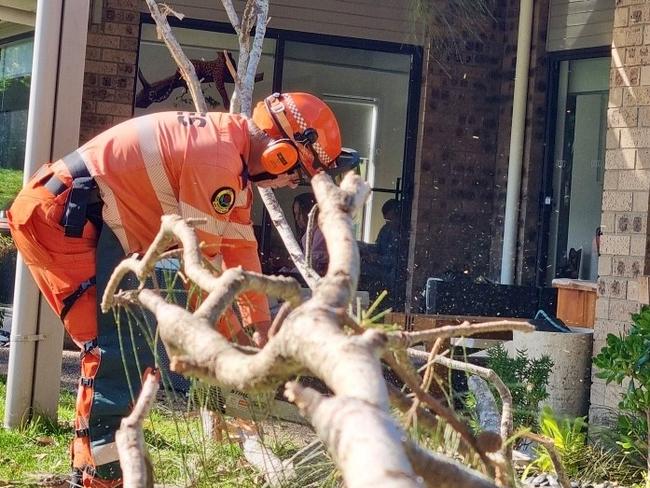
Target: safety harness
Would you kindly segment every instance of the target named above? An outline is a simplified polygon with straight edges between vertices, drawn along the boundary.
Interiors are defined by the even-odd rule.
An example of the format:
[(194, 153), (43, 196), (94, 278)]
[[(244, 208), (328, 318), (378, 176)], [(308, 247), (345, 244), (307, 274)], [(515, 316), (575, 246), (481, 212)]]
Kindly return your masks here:
[[(69, 191), (60, 223), (64, 229), (65, 236), (75, 238), (81, 238), (86, 221), (92, 222), (99, 232), (102, 226), (101, 209), (102, 203), (97, 185), (94, 179), (90, 174), (84, 161), (79, 151), (75, 151), (61, 160), (65, 165), (71, 175), (72, 181), (70, 186), (53, 173), (43, 186), (56, 197), (69, 189)], [(94, 276), (80, 284), (76, 290), (62, 301), (64, 306), (60, 314), (60, 320), (64, 319), (74, 304), (90, 287), (95, 285), (96, 280)]]

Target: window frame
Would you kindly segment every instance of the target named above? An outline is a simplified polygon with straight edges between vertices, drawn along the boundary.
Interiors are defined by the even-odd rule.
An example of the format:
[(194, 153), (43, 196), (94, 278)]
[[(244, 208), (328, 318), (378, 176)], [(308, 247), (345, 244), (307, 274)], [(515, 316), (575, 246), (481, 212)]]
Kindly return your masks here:
[[(544, 141), (546, 141), (544, 155), (542, 177), (540, 184), (539, 217), (537, 228), (537, 235), (536, 284), (541, 287), (550, 285), (546, 280), (546, 268), (549, 262), (550, 227), (552, 210), (553, 188), (554, 156), (557, 142), (555, 138), (557, 123), (558, 100), (560, 69), (560, 64), (565, 61), (604, 57), (611, 57), (611, 48), (607, 46), (591, 48), (551, 52), (546, 55), (547, 67), (547, 82), (548, 90), (546, 103), (547, 113), (551, 115), (547, 119)], [(550, 198), (551, 204), (545, 203)]]

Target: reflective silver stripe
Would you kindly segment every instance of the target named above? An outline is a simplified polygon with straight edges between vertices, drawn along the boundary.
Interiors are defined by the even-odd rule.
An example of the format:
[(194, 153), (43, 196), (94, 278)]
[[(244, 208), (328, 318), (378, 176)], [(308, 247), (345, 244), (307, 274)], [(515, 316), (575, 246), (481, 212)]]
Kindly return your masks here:
[(247, 205), (248, 201), (248, 194), (249, 192), (247, 188), (242, 191), (238, 193), (235, 200), (234, 207), (244, 207)]
[(158, 200), (161, 206), (163, 214), (178, 214), (178, 204), (177, 199), (165, 171), (162, 156), (159, 149), (155, 126), (147, 116), (136, 119), (140, 149), (147, 173)]
[(127, 235), (118, 211), (117, 201), (113, 192), (108, 185), (104, 184), (100, 177), (95, 177), (95, 180), (99, 188), (100, 193), (100, 197), (104, 203), (102, 210), (102, 216), (104, 223), (110, 227), (118, 239), (125, 253), (128, 254), (130, 251)]
[[(308, 128), (308, 125), (294, 101), (292, 97), (287, 94), (283, 95), (287, 103), (287, 107), (298, 124), (302, 132)], [(322, 163), (328, 164), (332, 160), (326, 152), (319, 142), (314, 142), (312, 145)]]
[(220, 236), (227, 239), (238, 239), (257, 242), (253, 230), (252, 225), (239, 224), (220, 220), (184, 202), (180, 202), (180, 215), (184, 218), (199, 218), (206, 219), (206, 224), (198, 225), (197, 228), (208, 233)]
[(99, 466), (114, 462), (119, 460), (119, 456), (116, 444), (115, 442), (101, 445), (91, 445), (91, 452), (95, 465)]

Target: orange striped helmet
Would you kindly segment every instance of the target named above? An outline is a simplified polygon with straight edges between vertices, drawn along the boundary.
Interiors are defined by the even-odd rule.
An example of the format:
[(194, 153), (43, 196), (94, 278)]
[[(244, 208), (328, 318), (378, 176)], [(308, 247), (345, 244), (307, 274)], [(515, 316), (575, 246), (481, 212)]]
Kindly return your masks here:
[(291, 170), (298, 162), (310, 177), (321, 171), (339, 169), (343, 166), (351, 168), (359, 162), (356, 151), (342, 148), (339, 125), (333, 112), (322, 100), (308, 93), (293, 92), (291, 93), (275, 93), (256, 105), (252, 118), (255, 124), (269, 135), (273, 140), (262, 157), (262, 163), (268, 172), (276, 175)]

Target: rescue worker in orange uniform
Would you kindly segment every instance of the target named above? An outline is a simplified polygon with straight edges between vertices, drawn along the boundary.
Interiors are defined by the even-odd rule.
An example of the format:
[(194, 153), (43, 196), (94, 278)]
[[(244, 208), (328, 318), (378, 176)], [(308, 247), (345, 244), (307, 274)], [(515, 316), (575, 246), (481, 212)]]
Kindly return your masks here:
[[(81, 349), (81, 375), (76, 406), (75, 437), (72, 444), (73, 483), (89, 486), (112, 487), (121, 485), (118, 457), (113, 435), (137, 395), (143, 371), (154, 362), (142, 331), (121, 332), (113, 314), (101, 314), (98, 303), (114, 267), (127, 255), (145, 252), (158, 232), (162, 214), (178, 214), (183, 217), (206, 219), (196, 230), (206, 257), (220, 260), (223, 269), (241, 265), (244, 269), (260, 272), (261, 268), (251, 221), (252, 182), (264, 187), (295, 187), (302, 176), (309, 177), (320, 171), (354, 165), (358, 159), (354, 151), (342, 149), (338, 122), (329, 107), (317, 97), (304, 93), (273, 94), (255, 107), (252, 119), (225, 113), (164, 112), (135, 118), (109, 129), (66, 156), (39, 169), (16, 198), (8, 214), (13, 239), (47, 301), (62, 320), (67, 331)], [(263, 341), (271, 321), (266, 296), (250, 292), (239, 299), (238, 306), (244, 326), (253, 326)], [(221, 324), (218, 329), (227, 336), (242, 335), (241, 327), (233, 332)]]

